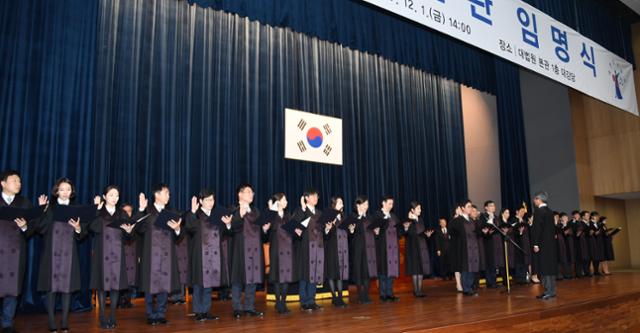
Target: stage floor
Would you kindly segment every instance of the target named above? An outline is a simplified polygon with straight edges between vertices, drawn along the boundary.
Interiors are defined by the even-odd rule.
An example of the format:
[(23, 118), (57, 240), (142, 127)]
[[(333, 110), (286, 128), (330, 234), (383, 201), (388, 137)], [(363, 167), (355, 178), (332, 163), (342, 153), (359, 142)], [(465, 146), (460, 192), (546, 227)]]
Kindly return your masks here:
[[(484, 332), (501, 331), (515, 329), (519, 332), (584, 331), (606, 328), (611, 332), (640, 332), (640, 272), (618, 272), (611, 276), (562, 281), (558, 283), (558, 297), (548, 301), (540, 301), (534, 297), (542, 291), (541, 285), (515, 286), (509, 296), (503, 289), (488, 290), (482, 287), (478, 297), (467, 297), (457, 293), (453, 281), (428, 281), (425, 286), (426, 298), (416, 299), (410, 294), (410, 286), (405, 279), (397, 284), (400, 300), (396, 303), (382, 303), (372, 294), (373, 304), (365, 305), (352, 304), (346, 309), (334, 309), (328, 301), (320, 302), (324, 309), (310, 313), (299, 311), (299, 303), (288, 303), (292, 313), (288, 315), (277, 315), (271, 302), (265, 304), (263, 292), (257, 296), (257, 309), (266, 311), (263, 318), (244, 317), (238, 321), (231, 317), (231, 301), (214, 301), (212, 312), (222, 318), (213, 322), (198, 323), (189, 315), (190, 305), (170, 305), (167, 313), (168, 325), (153, 327), (146, 325), (143, 300), (137, 299), (132, 309), (118, 309), (118, 332), (187, 332), (217, 330), (232, 331), (285, 332), (300, 330), (306, 332), (405, 332), (409, 331)], [(72, 332), (99, 332), (97, 311), (82, 313), (71, 313), (70, 326)], [(19, 315), (16, 321), (16, 329), (21, 332), (46, 332), (46, 314)]]

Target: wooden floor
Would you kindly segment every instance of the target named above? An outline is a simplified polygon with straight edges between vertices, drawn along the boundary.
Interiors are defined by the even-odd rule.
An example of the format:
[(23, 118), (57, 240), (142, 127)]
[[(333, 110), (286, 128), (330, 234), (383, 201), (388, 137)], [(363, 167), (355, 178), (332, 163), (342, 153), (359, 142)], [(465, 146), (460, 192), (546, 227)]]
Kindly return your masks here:
[[(266, 312), (263, 318), (244, 317), (238, 321), (232, 318), (230, 301), (213, 301), (213, 313), (222, 317), (216, 322), (196, 323), (189, 314), (191, 305), (170, 305), (167, 315), (170, 324), (163, 326), (151, 327), (145, 324), (144, 304), (141, 299), (136, 300), (134, 308), (118, 310), (118, 332), (186, 332), (218, 330), (230, 331), (287, 332), (298, 330), (309, 332), (403, 332), (411, 331), (456, 332), (562, 332), (573, 331), (578, 332), (601, 331), (605, 328), (608, 332), (640, 332), (640, 272), (620, 272), (607, 277), (563, 281), (558, 283), (558, 298), (548, 301), (538, 301), (534, 296), (542, 292), (540, 285), (516, 286), (509, 295), (502, 290), (488, 290), (481, 288), (479, 296), (469, 298), (457, 293), (452, 281), (429, 281), (425, 287), (427, 298), (416, 299), (408, 292), (410, 287), (405, 280), (396, 285), (400, 299), (398, 303), (382, 303), (372, 296), (374, 303), (369, 305), (352, 304), (347, 309), (334, 309), (329, 302), (321, 302), (325, 309), (312, 313), (300, 312), (298, 303), (290, 303), (291, 315), (277, 315), (273, 309), (273, 303), (264, 301), (264, 293), (257, 296), (257, 308)], [(97, 312), (71, 313), (70, 318), (71, 331), (87, 333), (101, 331), (97, 326)], [(46, 332), (46, 315), (19, 315), (16, 321), (16, 329), (22, 332)]]

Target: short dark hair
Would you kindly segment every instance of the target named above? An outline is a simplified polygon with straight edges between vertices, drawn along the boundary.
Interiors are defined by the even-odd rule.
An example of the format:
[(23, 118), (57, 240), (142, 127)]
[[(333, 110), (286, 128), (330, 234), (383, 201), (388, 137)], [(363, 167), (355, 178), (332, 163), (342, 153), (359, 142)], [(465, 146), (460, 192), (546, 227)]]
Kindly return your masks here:
[(384, 195), (381, 200), (381, 204), (389, 200), (394, 200), (393, 196), (386, 194), (388, 195)]
[(471, 200), (467, 199), (465, 199), (461, 201), (457, 204), (457, 207), (462, 208), (468, 204), (472, 204)]
[(306, 197), (316, 194), (320, 194), (319, 193), (314, 187), (307, 187), (303, 193), (303, 196)]
[(589, 214), (592, 216), (599, 216), (599, 213), (597, 211), (593, 211)]
[(330, 204), (332, 209), (336, 209), (335, 208), (337, 204), (338, 200), (343, 200), (343, 209), (341, 210), (344, 210), (344, 200), (339, 196), (332, 196), (330, 200)]
[(56, 180), (52, 189), (52, 197), (57, 198), (58, 198), (58, 194), (59, 188), (62, 183), (67, 183), (69, 184), (71, 188), (71, 192), (70, 199), (74, 199), (76, 194), (75, 189), (75, 187), (73, 183), (69, 178), (65, 177), (61, 177)]
[(239, 193), (245, 190), (247, 188), (251, 188), (249, 189), (253, 190), (253, 188), (251, 184), (247, 183), (244, 183), (240, 185), (236, 188), (236, 193)]
[(215, 193), (212, 191), (206, 188), (202, 188), (198, 194), (197, 198), (200, 200), (202, 200), (208, 197), (213, 196), (213, 197), (215, 201)]
[(484, 206), (485, 208), (491, 204), (495, 204), (496, 203), (492, 200), (489, 200), (485, 201), (483, 208)]
[(152, 189), (152, 193), (154, 194), (160, 192), (164, 189), (169, 189), (169, 185), (163, 182), (161, 182), (154, 185), (154, 187)]
[(365, 195), (361, 195), (363, 194), (359, 195), (358, 195), (355, 200), (355, 205), (358, 205), (363, 204), (363, 203), (368, 201), (368, 197)]
[(274, 202), (281, 200), (285, 195), (285, 193), (283, 192), (276, 192), (278, 193), (274, 193), (271, 197), (270, 200)]
[(580, 211), (576, 210), (573, 210), (571, 214), (572, 215), (580, 214)]
[(7, 169), (9, 170), (5, 170), (0, 173), (0, 181), (7, 181), (7, 179), (11, 176), (17, 176), (21, 178), (21, 177), (20, 173), (16, 170), (12, 169)]
[(415, 200), (410, 202), (410, 210), (413, 210), (419, 206), (421, 206), (421, 203), (419, 201)]
[(585, 210), (586, 211), (581, 211), (580, 214), (581, 217), (587, 216), (585, 215), (590, 213), (589, 212)]

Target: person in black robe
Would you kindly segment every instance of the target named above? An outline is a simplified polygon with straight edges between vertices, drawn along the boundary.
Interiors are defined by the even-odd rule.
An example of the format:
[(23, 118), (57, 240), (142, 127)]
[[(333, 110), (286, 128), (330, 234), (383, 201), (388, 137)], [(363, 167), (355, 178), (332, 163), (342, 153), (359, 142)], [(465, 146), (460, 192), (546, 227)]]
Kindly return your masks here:
[[(134, 226), (127, 218), (127, 223), (120, 224), (119, 221), (125, 218), (116, 206), (119, 199), (119, 188), (112, 185), (106, 187), (102, 196), (96, 197), (94, 203), (100, 208), (96, 218), (89, 225), (89, 230), (94, 236), (91, 265), (90, 288), (96, 291), (99, 305), (99, 327), (103, 329), (115, 329), (117, 326), (115, 318), (115, 313), (118, 303), (120, 290), (128, 289), (128, 283), (123, 240), (132, 233)], [(107, 291), (109, 293), (111, 310), (109, 320), (105, 316), (105, 300)]]
[(599, 222), (600, 227), (602, 231), (603, 236), (604, 250), (604, 261), (601, 263), (603, 270), (604, 275), (611, 275), (608, 266), (608, 262), (615, 260), (615, 256), (612, 241), (612, 237), (613, 237), (611, 233), (617, 229), (608, 229), (607, 224), (607, 220), (606, 216), (601, 216)]
[[(185, 218), (185, 230), (190, 237), (189, 246), (189, 258), (188, 283), (193, 289), (192, 306), (196, 321), (216, 320), (220, 318), (211, 314), (211, 300), (213, 288), (228, 284), (227, 264), (223, 261), (221, 235), (227, 229), (221, 217), (213, 211), (215, 204), (215, 194), (207, 189), (202, 189), (197, 196), (192, 197), (191, 208)], [(228, 214), (226, 220), (230, 223)]]
[(554, 229), (557, 247), (558, 267), (558, 271), (557, 280), (563, 280), (565, 276), (569, 277), (569, 267), (570, 263), (566, 245), (565, 238), (563, 234), (563, 228), (561, 220), (561, 214), (558, 212), (553, 212), (555, 231)]
[[(263, 283), (264, 267), (263, 243), (268, 241), (267, 234), (270, 227), (268, 223), (261, 226), (258, 223), (260, 216), (259, 210), (251, 205), (254, 198), (254, 192), (251, 184), (242, 184), (237, 189), (238, 205), (232, 209), (231, 224), (227, 224), (227, 231), (230, 235), (229, 255), (230, 269), (230, 281), (232, 288), (232, 302), (234, 318), (239, 319), (244, 313), (250, 316), (264, 316), (263, 312), (255, 310), (255, 294), (257, 285)], [(244, 289), (244, 306), (241, 301)], [(225, 224), (230, 217), (225, 217)]]
[(484, 203), (484, 211), (480, 216), (480, 220), (481, 228), (488, 230), (483, 236), (484, 256), (485, 265), (484, 266), (487, 288), (497, 288), (496, 277), (496, 271), (499, 269), (504, 269), (504, 256), (502, 235), (494, 228), (498, 226), (499, 218), (496, 214), (496, 206), (494, 201), (489, 200)]
[[(120, 292), (120, 301), (118, 305), (119, 308), (129, 308), (133, 307), (132, 298), (135, 292), (138, 276), (138, 259), (139, 257), (138, 244), (142, 242), (136, 242), (136, 234), (134, 232), (123, 239), (123, 242), (125, 257), (126, 272), (128, 284), (128, 288)], [(130, 219), (133, 224), (133, 207), (130, 203), (126, 202), (121, 205), (120, 209), (123, 218)]]
[(548, 194), (545, 192), (537, 192), (534, 196), (533, 200), (535, 208), (533, 215), (534, 220), (533, 224), (535, 225), (532, 244), (534, 252), (539, 258), (539, 265), (538, 269), (544, 289), (544, 293), (538, 296), (539, 299), (546, 300), (556, 297), (556, 276), (558, 273), (558, 257), (555, 226), (554, 221), (553, 212), (547, 205)]
[(516, 262), (514, 280), (519, 284), (528, 284), (528, 275), (530, 274), (531, 258), (530, 232), (528, 223), (527, 223), (525, 218), (526, 214), (526, 207), (523, 206), (517, 209), (514, 217), (515, 241), (523, 251), (516, 251)]
[(272, 218), (269, 222), (270, 226), (268, 233), (269, 243), (269, 267), (268, 280), (275, 290), (274, 294), (276, 299), (276, 311), (280, 314), (286, 314), (291, 313), (286, 304), (286, 302), (289, 284), (294, 282), (294, 255), (293, 244), (294, 238), (302, 236), (302, 229), (297, 227), (291, 232), (287, 231), (284, 227), (290, 221), (290, 217), (285, 213), (288, 203), (285, 193), (280, 192), (272, 195), (268, 202), (269, 208), (274, 213)]
[(52, 196), (54, 201), (47, 206), (44, 216), (38, 225), (36, 232), (44, 236), (44, 244), (40, 262), (38, 280), (38, 291), (47, 293), (48, 327), (51, 332), (57, 331), (55, 315), (56, 296), (60, 296), (62, 313), (61, 328), (63, 332), (69, 331), (68, 318), (71, 294), (76, 291), (80, 290), (81, 285), (80, 276), (80, 267), (76, 243), (87, 236), (87, 228), (79, 223), (88, 221), (82, 221), (78, 218), (65, 221), (54, 221), (54, 214), (60, 206), (69, 204), (75, 198), (75, 188), (72, 182), (67, 178), (61, 178), (56, 181), (52, 190)]
[(323, 308), (315, 302), (317, 284), (324, 283), (324, 235), (328, 233), (325, 226), (320, 225), (320, 219), (322, 212), (316, 207), (318, 202), (318, 192), (312, 188), (308, 188), (304, 193), (300, 201), (300, 207), (292, 214), (292, 219), (299, 222), (303, 225), (303, 233), (295, 243), (296, 265), (296, 273), (299, 283), (299, 289), (300, 301), (302, 310), (311, 311)]
[(574, 232), (576, 239), (576, 248), (578, 256), (576, 266), (579, 266), (578, 277), (591, 277), (592, 275), (590, 268), (591, 258), (590, 245), (589, 247), (590, 228), (589, 224), (590, 214), (587, 210), (580, 212), (580, 218), (574, 227)]
[[(174, 243), (184, 236), (181, 230), (181, 220), (176, 212), (171, 212), (172, 218), (163, 225), (156, 223), (170, 201), (170, 191), (167, 184), (161, 183), (153, 188), (154, 203), (148, 207), (148, 201), (142, 192), (139, 196), (139, 210), (133, 218), (137, 221), (133, 230), (142, 237), (143, 248), (140, 266), (140, 275), (139, 287), (141, 291), (145, 293), (145, 302), (148, 325), (167, 324), (166, 313), (168, 294), (180, 288), (179, 276), (176, 253)], [(154, 307), (154, 297), (156, 302)]]
[[(512, 242), (508, 240), (503, 236), (501, 236), (503, 244), (503, 250), (502, 263), (503, 264), (499, 265), (503, 283), (506, 284), (506, 280), (508, 275), (506, 273), (507, 268), (506, 266), (508, 263), (509, 274), (513, 271), (515, 267), (515, 247)], [(511, 211), (507, 208), (502, 208), (499, 217), (498, 226), (501, 230), (509, 239), (514, 240), (515, 234), (511, 219)], [(505, 251), (504, 246), (506, 243), (506, 251)], [(507, 254), (505, 259), (505, 252)]]
[(375, 238), (373, 232), (369, 227), (371, 223), (371, 219), (367, 214), (369, 206), (368, 198), (363, 195), (358, 195), (355, 201), (355, 212), (350, 215), (344, 222), (347, 226), (349, 241), (349, 278), (357, 285), (358, 303), (363, 304), (370, 304), (371, 302), (369, 295), (370, 280), (376, 276), (377, 272)]
[(449, 229), (451, 236), (451, 251), (455, 253), (452, 263), (452, 270), (460, 272), (462, 288), (465, 296), (478, 296), (477, 291), (473, 288), (476, 273), (480, 271), (480, 239), (479, 237), (482, 232), (479, 224), (473, 222), (470, 216), (472, 209), (472, 205), (471, 201), (467, 200), (458, 204), (457, 210), (459, 214), (449, 223)]
[(433, 234), (434, 230), (427, 230), (423, 221), (420, 217), (421, 213), (421, 204), (415, 200), (410, 203), (410, 210), (408, 214), (408, 220), (401, 225), (399, 229), (401, 236), (405, 236), (405, 274), (412, 276), (413, 295), (418, 298), (426, 297), (421, 289), (424, 276), (431, 274), (431, 270), (430, 255), (427, 241)]
[[(10, 220), (0, 220), (0, 273), (0, 297), (2, 304), (2, 332), (13, 332), (13, 326), (18, 297), (22, 289), (23, 279), (25, 271), (27, 255), (26, 241), (34, 232), (39, 219), (34, 217), (30, 219), (23, 216)], [(21, 180), (19, 172), (15, 170), (5, 170), (0, 175), (1, 192), (0, 207), (8, 207), (22, 209), (30, 209), (34, 206), (29, 200), (19, 194), (21, 190)], [(38, 200), (42, 210), (45, 206), (48, 198), (42, 194)]]
[(573, 233), (572, 228), (570, 225), (569, 217), (566, 213), (562, 212), (560, 215), (560, 224), (561, 234), (557, 237), (563, 237), (566, 251), (567, 263), (563, 268), (563, 279), (572, 279), (575, 275), (574, 271), (575, 259), (575, 249)]
[(338, 227), (342, 222), (344, 203), (341, 197), (331, 197), (331, 209), (337, 213), (335, 220), (331, 225), (329, 232), (325, 235), (324, 244), (325, 267), (324, 268), (325, 280), (331, 292), (332, 298), (332, 304), (337, 307), (346, 307), (347, 305), (343, 300), (343, 281), (349, 280), (349, 265), (348, 238), (346, 230)]
[[(369, 227), (374, 231), (376, 242), (376, 257), (380, 300), (384, 302), (395, 302), (400, 299), (394, 294), (393, 288), (394, 280), (399, 277), (399, 238), (398, 229), (401, 225), (396, 215), (391, 212), (394, 204), (394, 199), (390, 196), (384, 196), (381, 202), (381, 209), (372, 213), (372, 219), (375, 224)], [(376, 227), (379, 223), (380, 227)]]
[(599, 218), (599, 213), (595, 211), (590, 213), (589, 229), (590, 227), (589, 236), (589, 242), (593, 272), (594, 276), (602, 276), (600, 263), (604, 260), (604, 244), (603, 239), (601, 236), (601, 231), (598, 224)]
[(434, 235), (436, 254), (438, 262), (438, 271), (440, 276), (445, 280), (451, 279), (451, 273), (450, 253), (449, 249), (450, 245), (450, 236), (449, 232), (447, 228), (447, 220), (444, 218), (439, 218), (439, 227), (435, 231)]

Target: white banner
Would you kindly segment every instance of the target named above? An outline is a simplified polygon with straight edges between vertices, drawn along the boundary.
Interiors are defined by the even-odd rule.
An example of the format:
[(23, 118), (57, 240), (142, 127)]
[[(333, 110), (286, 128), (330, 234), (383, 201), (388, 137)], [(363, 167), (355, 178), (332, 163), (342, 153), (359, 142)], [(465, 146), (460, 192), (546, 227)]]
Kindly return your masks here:
[(551, 17), (531, 6), (519, 0), (362, 0), (382, 8), (494, 54), (628, 112), (638, 115), (632, 65), (623, 59)]
[(331, 164), (342, 165), (343, 160), (342, 151), (342, 120), (338, 118), (323, 116), (311, 113), (299, 111), (291, 109), (285, 109), (285, 158)]

